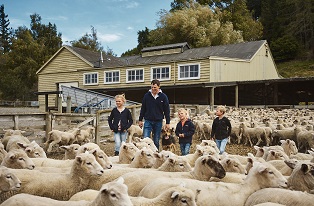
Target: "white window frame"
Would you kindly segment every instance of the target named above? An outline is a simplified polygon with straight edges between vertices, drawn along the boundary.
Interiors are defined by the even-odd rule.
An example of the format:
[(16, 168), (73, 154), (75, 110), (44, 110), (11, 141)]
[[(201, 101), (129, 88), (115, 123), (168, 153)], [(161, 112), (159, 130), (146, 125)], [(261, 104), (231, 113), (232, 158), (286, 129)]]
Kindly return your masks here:
[[(120, 75), (120, 70), (115, 70), (111, 71), (104, 71), (104, 84), (113, 84), (120, 83), (121, 76)], [(105, 81), (107, 80), (106, 75), (106, 74), (111, 73), (112, 77), (111, 77), (113, 80), (113, 73), (116, 73), (114, 72), (118, 72), (119, 81), (115, 81), (109, 82)]]
[[(126, 69), (126, 83), (142, 82), (144, 82), (144, 76), (145, 76), (144, 72), (144, 68), (137, 68), (135, 69)], [(143, 73), (143, 79), (141, 80), (133, 80), (129, 81), (128, 78), (129, 80), (129, 71), (136, 71), (134, 72), (138, 71), (142, 71)]]
[[(200, 69), (201, 71), (200, 63), (191, 63), (189, 64), (178, 64), (178, 80), (185, 80), (196, 79), (200, 79)], [(180, 67), (182, 66), (189, 66), (189, 77), (181, 77), (180, 74)], [(190, 66), (195, 66), (193, 65), (198, 65), (198, 76), (196, 77), (190, 77)]]
[[(164, 81), (172, 79), (171, 78), (171, 66), (169, 65), (164, 65), (166, 66), (161, 66), (151, 67), (151, 80), (155, 79), (154, 77), (153, 79), (154, 71), (153, 73), (154, 69), (159, 69), (168, 68), (169, 70), (168, 75), (169, 73), (169, 77), (165, 78), (156, 78), (160, 81)], [(161, 72), (160, 73), (161, 75)]]
[[(88, 73), (83, 73), (83, 85), (98, 85), (99, 81), (99, 76), (98, 72), (90, 72)], [(90, 83), (86, 83), (86, 76), (88, 75), (92, 75), (95, 74), (97, 75), (97, 82)]]

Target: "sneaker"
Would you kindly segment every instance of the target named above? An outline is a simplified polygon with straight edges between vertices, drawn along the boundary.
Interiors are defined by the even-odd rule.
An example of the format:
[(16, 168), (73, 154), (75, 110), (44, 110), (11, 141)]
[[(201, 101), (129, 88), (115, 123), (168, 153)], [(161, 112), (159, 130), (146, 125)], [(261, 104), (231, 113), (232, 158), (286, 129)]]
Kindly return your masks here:
[(119, 155), (119, 151), (115, 151), (114, 154), (114, 156), (118, 156)]

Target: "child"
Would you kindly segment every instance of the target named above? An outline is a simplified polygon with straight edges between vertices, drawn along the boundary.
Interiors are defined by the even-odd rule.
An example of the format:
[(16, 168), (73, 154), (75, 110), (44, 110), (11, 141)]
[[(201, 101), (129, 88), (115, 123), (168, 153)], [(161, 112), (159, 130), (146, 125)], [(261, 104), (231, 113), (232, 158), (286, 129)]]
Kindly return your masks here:
[(119, 155), (120, 145), (121, 147), (121, 142), (126, 142), (127, 134), (127, 130), (133, 123), (133, 121), (131, 113), (128, 109), (124, 107), (124, 104), (126, 100), (124, 94), (120, 95), (115, 95), (116, 106), (111, 112), (108, 118), (108, 123), (110, 128), (114, 133), (115, 146), (115, 150), (114, 155), (117, 156)]
[(192, 136), (193, 136), (195, 131), (195, 127), (191, 120), (188, 117), (187, 111), (183, 108), (180, 108), (178, 111), (178, 115), (180, 119), (180, 121), (177, 125), (176, 128), (175, 133), (179, 138), (179, 142), (182, 156), (189, 154), (190, 150), (190, 147), (192, 143)]
[(225, 117), (224, 116), (226, 109), (224, 106), (217, 106), (216, 112), (216, 116), (217, 116), (214, 120), (212, 126), (211, 139), (213, 140), (215, 137), (215, 141), (219, 150), (220, 150), (220, 154), (222, 154), (225, 152), (225, 148), (229, 137), (231, 132), (231, 124), (229, 120)]

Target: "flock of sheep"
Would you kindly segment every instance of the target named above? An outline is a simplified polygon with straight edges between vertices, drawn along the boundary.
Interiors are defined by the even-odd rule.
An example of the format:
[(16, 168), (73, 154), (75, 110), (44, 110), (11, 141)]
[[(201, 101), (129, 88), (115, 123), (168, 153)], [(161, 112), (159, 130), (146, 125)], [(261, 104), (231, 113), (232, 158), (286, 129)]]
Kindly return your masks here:
[[(123, 142), (120, 149), (119, 156), (109, 156), (96, 144), (92, 142), (93, 128), (76, 129), (66, 132), (51, 130), (43, 147), (35, 141), (30, 141), (21, 130), (6, 130), (0, 144), (0, 206), (78, 205), (91, 206), (144, 206), (148, 205), (161, 206), (171, 205), (178, 206), (187, 206), (232, 205), (236, 206), (263, 205), (313, 205), (314, 199), (314, 150), (313, 111), (292, 109), (277, 111), (270, 109), (250, 109), (228, 108), (226, 115), (232, 123), (232, 133), (230, 137), (230, 144), (247, 144), (253, 147), (256, 152), (243, 155), (225, 153), (220, 155), (215, 142), (209, 139), (214, 112), (209, 110), (191, 117), (196, 127), (196, 132), (194, 138), (201, 140), (194, 152), (185, 156), (180, 156), (170, 151), (163, 150), (159, 152), (150, 138), (136, 138), (134, 134), (141, 135), (136, 126), (131, 128), (128, 142)], [(54, 152), (56, 147), (64, 150), (64, 158), (60, 160), (48, 158), (46, 154)], [(173, 128), (178, 121), (176, 117), (170, 122)]]

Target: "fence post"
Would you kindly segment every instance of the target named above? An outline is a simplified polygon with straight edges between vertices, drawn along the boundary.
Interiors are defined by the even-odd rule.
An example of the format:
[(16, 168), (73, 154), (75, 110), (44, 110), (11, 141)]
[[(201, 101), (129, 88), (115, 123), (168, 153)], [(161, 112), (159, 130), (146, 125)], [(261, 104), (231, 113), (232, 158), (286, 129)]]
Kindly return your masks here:
[(60, 96), (58, 96), (58, 104), (57, 102), (58, 109), (58, 113), (62, 113), (62, 97)]
[(71, 100), (71, 96), (67, 96), (67, 102), (66, 113), (71, 113), (71, 104), (72, 106)]
[(97, 111), (96, 115), (96, 119), (95, 134), (95, 142), (98, 146), (100, 143), (99, 130), (100, 130), (99, 126), (100, 122), (100, 113), (101, 112)]
[(44, 138), (44, 142), (46, 142), (48, 135), (48, 134), (52, 129), (52, 120), (51, 116), (49, 112), (47, 112), (46, 115), (46, 134)]
[(14, 115), (14, 129), (17, 130), (19, 129), (19, 116), (18, 115)]
[(136, 112), (137, 108), (135, 107), (133, 107), (132, 110), (132, 114), (133, 124), (136, 124), (137, 116), (136, 117)]

